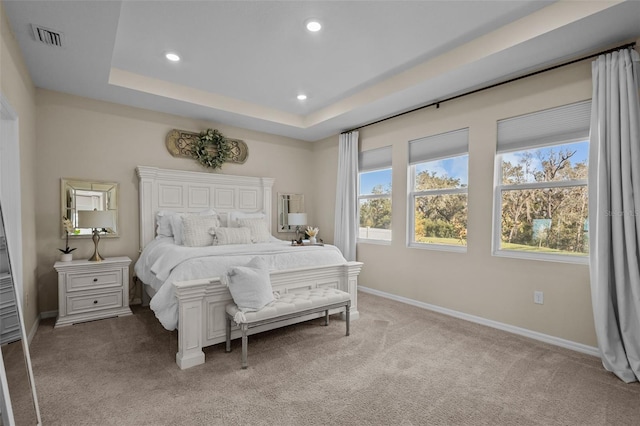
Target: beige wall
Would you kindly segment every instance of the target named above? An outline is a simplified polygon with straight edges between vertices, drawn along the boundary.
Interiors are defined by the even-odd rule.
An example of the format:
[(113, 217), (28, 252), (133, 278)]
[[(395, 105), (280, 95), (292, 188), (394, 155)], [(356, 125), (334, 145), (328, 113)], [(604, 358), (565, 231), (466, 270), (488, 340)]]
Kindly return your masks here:
[[(38, 240), (37, 271), (40, 290), (40, 311), (45, 312), (57, 310), (57, 278), (53, 265), (59, 257), (58, 247), (62, 247), (61, 231), (60, 178), (67, 177), (118, 182), (120, 186), (119, 222), (122, 236), (116, 239), (102, 239), (99, 250), (103, 256), (127, 255), (136, 261), (139, 246), (138, 185), (135, 169), (137, 165), (153, 166), (183, 170), (206, 171), (193, 159), (171, 157), (165, 146), (165, 136), (173, 128), (196, 131), (217, 127), (226, 137), (244, 140), (250, 149), (246, 164), (225, 164), (221, 170), (225, 174), (275, 177), (273, 205), (275, 210), (277, 192), (303, 193), (308, 203), (313, 203), (313, 175), (309, 173), (307, 161), (312, 148), (309, 143), (232, 127), (134, 108), (38, 89), (36, 98), (38, 119), (37, 124), (38, 141), (37, 170), (37, 236)], [(70, 242), (70, 247), (78, 247), (73, 256), (86, 259), (93, 253), (93, 243), (86, 238)], [(277, 234), (279, 238), (288, 239), (292, 234)], [(274, 210), (272, 229), (276, 230)], [(312, 220), (313, 212), (307, 209)]]
[[(596, 346), (590, 295), (588, 266), (497, 257), (491, 255), (494, 159), (496, 142), (496, 120), (591, 98), (590, 62), (580, 63), (442, 104), (439, 109), (430, 108), (365, 128), (360, 131), (360, 146), (362, 151), (393, 144), (393, 241), (390, 245), (358, 244), (357, 259), (365, 263), (359, 283), (364, 286), (427, 303), (592, 346)], [(469, 189), (468, 248), (466, 253), (459, 253), (407, 248), (407, 141), (465, 127), (469, 127)], [(326, 231), (332, 230), (333, 216), (338, 137), (333, 137), (314, 145), (314, 155), (324, 167), (316, 172), (327, 184), (327, 188), (316, 188), (315, 211)], [(544, 305), (533, 304), (533, 290), (544, 291)]]
[(30, 331), (36, 320), (39, 313), (37, 303), (38, 293), (36, 275), (36, 240), (35, 211), (36, 207), (35, 196), (36, 182), (35, 178), (36, 150), (36, 121), (35, 88), (27, 70), (20, 50), (11, 30), (5, 15), (4, 5), (0, 3), (0, 90), (18, 116), (18, 127), (20, 158), (22, 227), (23, 297), (24, 317), (26, 329)]

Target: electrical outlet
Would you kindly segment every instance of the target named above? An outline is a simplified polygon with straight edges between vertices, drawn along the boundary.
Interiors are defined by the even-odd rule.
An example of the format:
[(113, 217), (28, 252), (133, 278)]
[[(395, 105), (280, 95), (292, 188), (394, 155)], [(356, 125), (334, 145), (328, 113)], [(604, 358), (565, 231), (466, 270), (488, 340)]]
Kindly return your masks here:
[(542, 291), (534, 291), (534, 303), (539, 304), (543, 304), (544, 302), (544, 296)]

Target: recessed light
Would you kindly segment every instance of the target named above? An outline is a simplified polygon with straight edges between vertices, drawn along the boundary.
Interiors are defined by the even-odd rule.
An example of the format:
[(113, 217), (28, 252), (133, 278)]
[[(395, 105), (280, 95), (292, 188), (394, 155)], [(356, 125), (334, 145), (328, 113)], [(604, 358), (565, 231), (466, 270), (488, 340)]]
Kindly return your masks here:
[(314, 19), (310, 19), (306, 21), (305, 25), (308, 31), (313, 32), (319, 32), (322, 27), (321, 23), (318, 20)]
[(180, 61), (180, 57), (175, 53), (169, 52), (171, 53), (168, 53), (164, 56), (170, 61), (175, 62)]
[(307, 99), (307, 95), (303, 94), (299, 94), (298, 96), (297, 94), (297, 99), (302, 101)]

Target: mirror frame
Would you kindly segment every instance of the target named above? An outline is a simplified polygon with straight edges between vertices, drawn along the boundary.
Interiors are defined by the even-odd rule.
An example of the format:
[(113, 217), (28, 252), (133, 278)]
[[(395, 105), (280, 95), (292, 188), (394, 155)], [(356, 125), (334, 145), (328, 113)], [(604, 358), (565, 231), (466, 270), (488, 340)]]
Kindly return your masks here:
[[(295, 229), (288, 225), (287, 214), (290, 213), (305, 213), (304, 200), (304, 195), (300, 193), (282, 193), (278, 192), (277, 197), (277, 222), (278, 220), (277, 232), (282, 233), (286, 233), (295, 232)], [(299, 201), (300, 204), (298, 208), (290, 210), (292, 201)], [(292, 196), (298, 198), (298, 200), (292, 200)]]
[[(115, 221), (114, 232), (105, 233), (101, 235), (101, 238), (114, 238), (120, 236), (120, 229), (118, 217), (119, 193), (119, 183), (115, 182), (102, 181), (72, 178), (61, 178), (61, 209), (60, 226), (62, 238), (66, 238), (66, 234), (62, 224), (62, 217), (71, 218), (73, 227), (77, 229), (75, 218), (75, 200), (72, 202), (68, 194), (75, 191), (79, 190), (101, 192), (108, 194), (105, 201), (107, 210), (112, 210), (116, 213), (114, 215)], [(69, 238), (92, 238), (92, 232), (87, 227), (87, 231), (81, 234), (69, 234)]]
[[(2, 226), (2, 238), (5, 246), (7, 264), (6, 266), (11, 280), (12, 288), (14, 292), (16, 313), (18, 317), (20, 332), (20, 336), (28, 382), (31, 394), (31, 400), (35, 413), (36, 425), (42, 425), (42, 421), (36, 389), (30, 354), (28, 337), (24, 321), (24, 316), (22, 304), (23, 303), (18, 294), (13, 267), (13, 256), (16, 256), (10, 252), (8, 242), (6, 238), (6, 222), (0, 201), (0, 226)], [(14, 420), (12, 403), (2, 353), (0, 350), (0, 360), (2, 371), (0, 383), (0, 390), (6, 411), (2, 415), (8, 417), (9, 425), (13, 424)], [(16, 339), (13, 343), (17, 343)]]

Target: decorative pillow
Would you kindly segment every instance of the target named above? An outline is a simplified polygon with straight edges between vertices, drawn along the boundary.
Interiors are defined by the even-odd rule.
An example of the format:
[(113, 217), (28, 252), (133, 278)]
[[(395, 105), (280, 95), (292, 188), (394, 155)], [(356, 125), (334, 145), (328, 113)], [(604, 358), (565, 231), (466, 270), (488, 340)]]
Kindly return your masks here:
[(193, 247), (201, 247), (213, 245), (213, 236), (209, 231), (220, 226), (219, 217), (210, 215), (206, 216), (194, 215), (182, 215), (183, 231), (183, 240), (184, 246)]
[(170, 216), (171, 226), (172, 232), (174, 239), (175, 244), (179, 245), (183, 245), (183, 229), (182, 216), (192, 216), (196, 215), (205, 216), (216, 216), (217, 218), (217, 214), (214, 210), (208, 209), (210, 210), (204, 210), (200, 212), (196, 213), (176, 213)]
[(234, 301), (240, 311), (245, 312), (256, 311), (261, 309), (274, 300), (269, 271), (267, 263), (260, 257), (255, 257), (246, 266), (236, 266), (231, 268), (226, 275), (227, 284)]
[(217, 214), (220, 221), (220, 226), (223, 227), (228, 227), (228, 218), (229, 214), (224, 212), (221, 212)]
[(156, 226), (157, 224), (156, 235), (158, 237), (173, 237), (173, 234), (171, 226), (171, 216), (176, 215), (178, 212), (171, 211), (167, 211), (161, 210), (156, 213)]
[(228, 227), (239, 227), (238, 220), (241, 219), (249, 219), (253, 218), (258, 219), (265, 219), (266, 216), (264, 212), (251, 212), (231, 211), (228, 215)]
[(217, 245), (244, 244), (251, 244), (251, 232), (249, 228), (237, 228), (219, 227), (210, 232), (215, 235), (217, 241)]
[(239, 227), (245, 227), (250, 229), (252, 241), (255, 243), (259, 243), (266, 242), (270, 241), (271, 234), (269, 232), (265, 219), (252, 218), (254, 219), (241, 218), (237, 220)]

